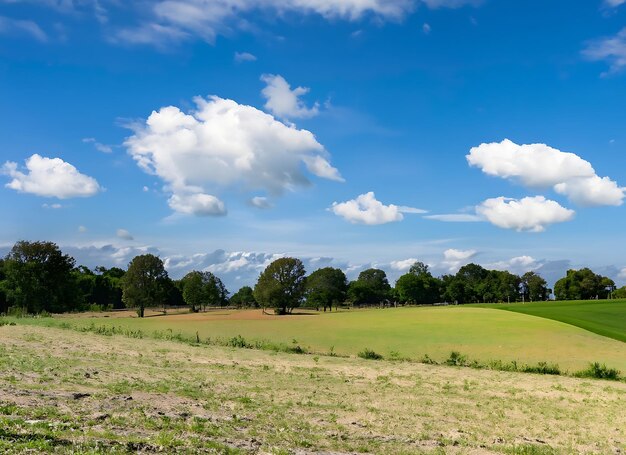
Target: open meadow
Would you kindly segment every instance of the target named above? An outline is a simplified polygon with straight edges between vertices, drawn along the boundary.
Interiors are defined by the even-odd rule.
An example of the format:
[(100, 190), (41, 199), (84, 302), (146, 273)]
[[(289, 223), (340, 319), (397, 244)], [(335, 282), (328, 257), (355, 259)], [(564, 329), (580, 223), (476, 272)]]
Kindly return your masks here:
[(0, 327), (0, 451), (7, 453), (40, 452), (73, 453), (296, 453), (300, 454), (381, 453), (561, 454), (578, 453), (614, 454), (626, 449), (626, 383), (620, 382), (431, 365), (417, 363), (281, 353), (204, 345), (194, 346), (178, 342), (103, 335), (19, 324)]
[[(50, 318), (24, 320), (25, 323), (68, 326), (78, 328), (118, 328), (124, 330), (139, 330), (147, 337), (179, 334), (204, 341), (211, 340), (226, 340), (240, 336), (247, 342), (267, 342), (301, 347), (305, 350), (322, 354), (332, 353), (353, 356), (367, 348), (389, 358), (421, 359), (426, 355), (438, 361), (446, 359), (452, 351), (457, 351), (471, 359), (485, 362), (494, 360), (511, 361), (532, 364), (546, 362), (558, 364), (560, 368), (571, 372), (585, 368), (590, 362), (600, 362), (626, 373), (626, 343), (617, 340), (626, 335), (626, 324), (620, 324), (626, 312), (626, 300), (609, 303), (591, 303), (592, 309), (596, 309), (617, 339), (609, 338), (560, 321), (511, 311), (465, 306), (392, 308), (319, 313), (311, 311), (285, 316), (264, 315), (261, 310), (212, 310), (205, 313), (184, 313), (165, 315), (152, 311), (149, 317), (141, 319), (131, 312), (81, 314)], [(586, 318), (598, 317), (592, 310), (587, 309)], [(562, 314), (569, 311), (569, 307), (560, 306)], [(610, 304), (613, 315), (606, 316)]]

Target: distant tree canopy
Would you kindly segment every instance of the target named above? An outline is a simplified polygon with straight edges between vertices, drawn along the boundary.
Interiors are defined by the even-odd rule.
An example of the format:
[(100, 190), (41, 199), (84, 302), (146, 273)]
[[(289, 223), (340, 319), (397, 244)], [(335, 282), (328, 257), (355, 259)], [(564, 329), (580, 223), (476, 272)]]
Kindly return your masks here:
[(521, 290), (524, 301), (544, 301), (548, 299), (551, 292), (548, 288), (546, 280), (536, 273), (532, 271), (530, 271), (521, 276)]
[(615, 287), (614, 281), (607, 277), (595, 273), (587, 267), (579, 270), (568, 269), (566, 276), (562, 278), (555, 283), (554, 292), (557, 300), (583, 300), (597, 298), (607, 298), (611, 292)]
[(260, 275), (253, 291), (255, 299), (264, 308), (270, 307), (275, 309), (276, 313), (281, 314), (291, 313), (294, 308), (300, 306), (304, 295), (305, 287), (305, 270), (301, 260), (294, 258), (280, 258), (271, 263), (267, 267)]
[(306, 278), (306, 298), (308, 306), (318, 308), (322, 306), (325, 312), (327, 307), (332, 310), (332, 304), (338, 305), (346, 300), (348, 285), (347, 279), (345, 273), (339, 269), (330, 267), (326, 267), (315, 271)]
[(62, 312), (75, 309), (80, 301), (78, 289), (72, 273), (75, 263), (73, 258), (63, 254), (56, 244), (49, 242), (38, 242), (18, 241), (13, 247), (4, 260), (3, 271), (5, 277), (3, 287), (9, 304), (23, 309), (29, 313), (39, 313), (43, 311), (54, 312)]
[(244, 307), (259, 307), (258, 303), (255, 298), (253, 293), (253, 289), (249, 286), (244, 286), (231, 296), (230, 300), (230, 304), (235, 306), (239, 308)]
[(427, 265), (421, 262), (416, 262), (411, 267), (408, 273), (404, 274), (397, 280), (395, 285), (396, 297), (400, 303), (419, 304), (430, 304), (438, 302), (440, 299), (442, 281), (432, 276)]
[(353, 304), (360, 305), (367, 305), (378, 304), (387, 300), (390, 296), (391, 289), (385, 271), (375, 268), (371, 268), (361, 272), (356, 280), (350, 283), (348, 290), (348, 297)]
[(126, 305), (138, 308), (137, 312), (140, 317), (144, 317), (145, 307), (156, 304), (162, 304), (166, 299), (166, 284), (168, 280), (168, 275), (160, 258), (151, 254), (144, 255), (136, 256), (129, 264), (128, 269), (123, 279), (122, 287), (123, 291), (123, 300)]
[(191, 271), (181, 280), (182, 284), (182, 295), (186, 304), (190, 306), (191, 309), (194, 313), (200, 309), (205, 309), (209, 306), (217, 307), (226, 305), (228, 301), (228, 292), (222, 281), (212, 273), (207, 271), (203, 272), (197, 271)]

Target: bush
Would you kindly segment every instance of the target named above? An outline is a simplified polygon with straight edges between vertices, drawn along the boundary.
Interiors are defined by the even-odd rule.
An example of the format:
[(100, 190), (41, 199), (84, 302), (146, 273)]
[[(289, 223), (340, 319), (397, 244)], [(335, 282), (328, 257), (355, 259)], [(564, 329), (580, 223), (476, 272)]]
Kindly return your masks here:
[(461, 354), (457, 351), (451, 351), (449, 358), (444, 362), (448, 365), (455, 366), (465, 366), (467, 362), (467, 358), (466, 356)]
[(549, 364), (546, 362), (540, 362), (536, 365), (526, 365), (521, 368), (521, 371), (529, 373), (545, 374), (552, 375), (561, 375), (560, 367), (556, 364)]
[(234, 336), (236, 337), (230, 338), (227, 342), (227, 346), (239, 348), (252, 348), (253, 346), (244, 339), (241, 335)]
[(575, 373), (575, 376), (579, 377), (590, 378), (604, 379), (613, 380), (620, 380), (620, 371), (612, 368), (608, 368), (605, 364), (601, 364), (597, 362), (593, 362), (595, 363), (591, 363), (587, 369)]
[(367, 348), (364, 349), (364, 350), (358, 353), (358, 357), (365, 359), (374, 360), (383, 360), (383, 355), (379, 354), (374, 351)]

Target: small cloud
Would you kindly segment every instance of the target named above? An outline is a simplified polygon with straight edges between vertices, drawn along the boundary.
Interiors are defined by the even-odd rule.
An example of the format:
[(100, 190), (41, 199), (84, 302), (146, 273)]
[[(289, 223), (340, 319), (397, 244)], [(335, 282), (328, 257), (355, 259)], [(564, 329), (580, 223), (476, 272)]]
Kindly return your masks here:
[(292, 90), (289, 84), (281, 75), (265, 74), (261, 76), (261, 80), (266, 83), (266, 87), (261, 92), (266, 101), (265, 108), (274, 115), (283, 119), (296, 118), (310, 118), (319, 114), (319, 103), (316, 102), (311, 108), (307, 107), (300, 97), (306, 94), (311, 90), (307, 87), (297, 87)]
[(422, 27), (423, 33), (427, 35), (430, 34), (431, 30), (431, 26), (427, 23), (424, 23)]
[(352, 38), (357, 38), (361, 36), (362, 36), (363, 32), (364, 31), (360, 29), (358, 30), (353, 31), (350, 35)]
[(190, 215), (201, 216), (222, 216), (226, 215), (227, 211), (223, 202), (215, 196), (203, 193), (183, 194), (176, 193), (171, 196), (168, 201), (169, 206), (176, 212)]
[(428, 215), (423, 218), (429, 219), (446, 222), (480, 222), (485, 220), (479, 216), (474, 214), (462, 213), (457, 213), (455, 214), (442, 214)]
[(449, 249), (443, 252), (444, 259), (441, 263), (447, 268), (449, 272), (454, 273), (459, 270), (460, 267), (470, 262), (478, 253), (476, 250), (467, 250)]
[(30, 20), (19, 20), (0, 15), (0, 34), (15, 35), (26, 35), (40, 42), (48, 42), (48, 35), (42, 30), (38, 24)]
[(59, 199), (64, 199), (76, 197), (90, 197), (102, 190), (97, 181), (92, 177), (82, 174), (72, 165), (59, 158), (49, 158), (34, 154), (25, 161), (27, 173), (19, 172), (17, 163), (7, 161), (0, 170), (0, 174), (5, 174), (13, 179), (5, 186), (16, 191), (47, 197), (55, 197)]
[(250, 205), (251, 205), (257, 208), (262, 209), (268, 209), (273, 207), (273, 206), (267, 197), (257, 196), (254, 197), (249, 200)]
[(234, 57), (235, 62), (239, 63), (246, 62), (252, 62), (257, 60), (256, 56), (250, 53), (246, 52), (235, 52)]
[(426, 210), (421, 209), (407, 206), (398, 206), (398, 210), (402, 213), (411, 214), (421, 214), (428, 213), (428, 211)]
[(386, 206), (376, 199), (374, 192), (370, 192), (360, 195), (355, 199), (340, 203), (334, 202), (329, 210), (353, 224), (377, 225), (400, 221), (404, 218), (398, 206), (391, 204)]
[(110, 153), (114, 152), (112, 146), (100, 143), (94, 138), (83, 138), (82, 141), (84, 143), (89, 143), (93, 144), (96, 149), (97, 150), (103, 153)]
[(86, 227), (82, 225), (81, 224), (78, 228), (78, 232), (82, 234), (82, 233), (86, 233), (88, 231), (87, 227)]
[(414, 258), (408, 258), (408, 259), (393, 261), (390, 263), (390, 267), (394, 270), (401, 271), (405, 271), (409, 269), (414, 263), (418, 261), (418, 259)]
[(41, 205), (43, 206), (42, 207), (46, 209), (61, 209), (63, 206), (61, 204), (57, 203), (49, 204), (45, 203)]
[(602, 76), (609, 76), (621, 72), (626, 66), (626, 26), (614, 36), (608, 37), (590, 41), (582, 51), (583, 56), (592, 61), (604, 61), (608, 63), (609, 67), (608, 71), (602, 74)]
[(121, 239), (126, 240), (134, 240), (134, 238), (130, 233), (128, 230), (122, 229), (118, 229), (116, 232), (116, 236)]
[(574, 211), (563, 207), (555, 201), (549, 200), (542, 196), (535, 196), (516, 199), (501, 197), (488, 199), (476, 207), (476, 212), (488, 221), (496, 226), (506, 229), (514, 229), (518, 231), (543, 232), (548, 225), (558, 223), (569, 221), (574, 218), (575, 212)]
[(149, 191), (149, 187), (145, 186), (143, 186), (142, 190), (144, 191), (142, 192), (147, 192)]

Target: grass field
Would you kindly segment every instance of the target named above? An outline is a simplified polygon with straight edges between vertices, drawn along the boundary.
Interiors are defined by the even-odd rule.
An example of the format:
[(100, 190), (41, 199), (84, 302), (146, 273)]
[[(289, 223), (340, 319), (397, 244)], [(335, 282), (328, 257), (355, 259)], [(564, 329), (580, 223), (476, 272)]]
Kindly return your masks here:
[(316, 352), (355, 355), (367, 347), (385, 356), (406, 357), (420, 360), (425, 354), (441, 362), (454, 350), (480, 361), (498, 360), (531, 363), (545, 361), (559, 364), (561, 369), (573, 371), (583, 369), (591, 362), (598, 361), (626, 373), (626, 343), (596, 334), (575, 326), (549, 319), (508, 311), (486, 308), (452, 306), (445, 307), (396, 308), (285, 316), (262, 315), (261, 310), (224, 310), (205, 313), (158, 316), (139, 319), (125, 312), (127, 317), (101, 317), (107, 314), (80, 315), (30, 321), (37, 324), (65, 324), (78, 327), (91, 325), (137, 329), (148, 335), (156, 331), (178, 333), (191, 337), (197, 333), (201, 340), (232, 337), (240, 335), (247, 340), (268, 340), (289, 345), (294, 344)]
[[(503, 454), (536, 455), (584, 453), (613, 454), (626, 451), (626, 383), (398, 362), (277, 353), (213, 346), (193, 346), (175, 342), (100, 335), (22, 324), (0, 326), (0, 453), (196, 453), (339, 454), (358, 453), (413, 454)], [(498, 317), (523, 315), (489, 310)], [(365, 318), (378, 312), (363, 312)]]
[(494, 308), (547, 318), (567, 323), (607, 337), (626, 342), (626, 300), (600, 300), (598, 301), (570, 301), (519, 303), (503, 305), (485, 306)]

